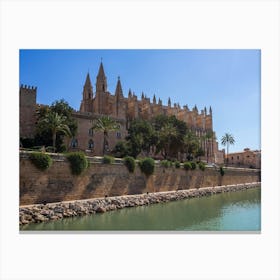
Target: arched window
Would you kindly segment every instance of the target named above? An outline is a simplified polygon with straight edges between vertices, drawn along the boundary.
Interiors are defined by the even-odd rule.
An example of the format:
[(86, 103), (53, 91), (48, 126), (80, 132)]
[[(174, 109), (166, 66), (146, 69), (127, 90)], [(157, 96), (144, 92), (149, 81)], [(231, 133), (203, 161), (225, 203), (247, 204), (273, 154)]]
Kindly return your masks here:
[(117, 131), (119, 132), (116, 132), (116, 136), (119, 140), (121, 137), (121, 132)]
[(78, 146), (78, 140), (74, 138), (71, 140), (71, 147), (73, 148), (77, 148)]
[(91, 127), (88, 131), (89, 136), (93, 136), (94, 131), (93, 130)]
[(94, 147), (94, 142), (91, 138), (88, 143), (88, 147), (89, 149), (93, 149)]

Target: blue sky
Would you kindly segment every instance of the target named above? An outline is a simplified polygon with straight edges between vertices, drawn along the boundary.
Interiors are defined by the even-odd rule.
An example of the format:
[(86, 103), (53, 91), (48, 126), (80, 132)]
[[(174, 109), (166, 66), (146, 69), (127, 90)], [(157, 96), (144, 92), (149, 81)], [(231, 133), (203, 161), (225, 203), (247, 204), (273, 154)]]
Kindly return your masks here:
[(261, 55), (260, 50), (20, 50), (20, 84), (24, 84), (37, 87), (37, 103), (44, 104), (51, 104), (54, 100), (65, 99), (74, 109), (78, 110), (81, 102), (83, 86), (88, 71), (94, 86), (99, 66), (102, 59), (106, 76), (107, 76), (108, 89), (111, 93), (115, 92), (118, 75), (120, 77), (124, 94), (126, 97), (130, 87), (140, 99), (142, 91), (152, 100), (153, 94), (162, 99), (163, 104), (167, 104), (168, 96), (172, 103), (177, 102), (182, 106), (186, 104), (191, 110), (196, 104), (200, 112), (206, 105), (207, 110), (212, 106), (213, 116), (213, 123), (220, 149), (224, 147), (220, 143), (221, 137), (227, 132), (233, 134), (236, 144), (230, 147), (230, 152), (242, 150), (247, 147), (251, 149), (260, 149), (260, 118), (261, 104), (260, 81), (261, 71), (260, 67)]

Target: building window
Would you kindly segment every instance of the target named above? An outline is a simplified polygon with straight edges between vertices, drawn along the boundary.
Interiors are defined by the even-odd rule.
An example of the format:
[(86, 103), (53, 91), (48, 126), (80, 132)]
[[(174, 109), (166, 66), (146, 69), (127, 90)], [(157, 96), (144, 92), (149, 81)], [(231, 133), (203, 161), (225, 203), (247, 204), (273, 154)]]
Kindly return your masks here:
[(238, 161), (239, 160), (239, 156), (237, 156)]
[(232, 161), (234, 159), (233, 155), (232, 157)]
[(93, 149), (94, 147), (94, 142), (91, 138), (88, 143), (88, 147), (89, 149)]
[(116, 134), (116, 136), (119, 140), (121, 137), (121, 132), (118, 131)]
[(88, 131), (89, 136), (93, 136), (94, 131), (93, 130), (91, 127)]
[(76, 139), (72, 139), (71, 142), (71, 147), (73, 148), (77, 148), (78, 146), (78, 140)]

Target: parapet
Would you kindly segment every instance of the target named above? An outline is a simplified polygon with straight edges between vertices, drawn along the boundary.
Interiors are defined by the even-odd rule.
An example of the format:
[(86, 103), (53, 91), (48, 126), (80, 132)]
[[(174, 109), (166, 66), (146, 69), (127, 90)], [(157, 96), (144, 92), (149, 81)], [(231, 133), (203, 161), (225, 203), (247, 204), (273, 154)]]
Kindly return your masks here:
[(32, 93), (36, 94), (37, 90), (37, 87), (26, 85), (21, 84), (20, 88), (20, 92), (31, 93)]

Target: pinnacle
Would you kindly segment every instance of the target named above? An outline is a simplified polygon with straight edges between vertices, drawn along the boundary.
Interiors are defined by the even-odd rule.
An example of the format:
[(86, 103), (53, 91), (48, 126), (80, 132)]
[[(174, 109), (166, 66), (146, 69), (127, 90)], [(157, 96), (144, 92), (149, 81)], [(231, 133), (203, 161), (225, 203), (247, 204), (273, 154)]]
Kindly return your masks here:
[(101, 61), (98, 74), (98, 77), (105, 77), (105, 72), (104, 71), (103, 64)]
[(89, 85), (91, 87), (92, 86), (90, 78), (89, 73), (87, 73), (85, 84), (84, 86), (88, 87)]

